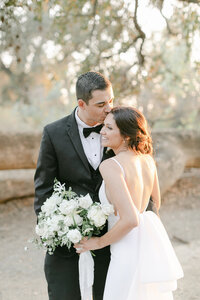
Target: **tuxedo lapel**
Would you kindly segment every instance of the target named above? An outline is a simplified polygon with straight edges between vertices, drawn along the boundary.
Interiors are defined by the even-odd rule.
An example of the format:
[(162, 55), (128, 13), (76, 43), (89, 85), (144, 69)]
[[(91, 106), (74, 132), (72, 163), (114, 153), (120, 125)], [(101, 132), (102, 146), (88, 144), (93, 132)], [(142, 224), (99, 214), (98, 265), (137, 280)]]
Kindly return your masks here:
[(67, 132), (75, 149), (77, 153), (81, 159), (83, 163), (89, 172), (91, 172), (90, 171), (87, 158), (84, 152), (80, 137), (77, 124), (75, 118), (75, 109), (70, 116), (67, 125)]
[(114, 156), (115, 156), (115, 154), (112, 149), (108, 149), (106, 146), (103, 151), (103, 155), (102, 160), (103, 161)]

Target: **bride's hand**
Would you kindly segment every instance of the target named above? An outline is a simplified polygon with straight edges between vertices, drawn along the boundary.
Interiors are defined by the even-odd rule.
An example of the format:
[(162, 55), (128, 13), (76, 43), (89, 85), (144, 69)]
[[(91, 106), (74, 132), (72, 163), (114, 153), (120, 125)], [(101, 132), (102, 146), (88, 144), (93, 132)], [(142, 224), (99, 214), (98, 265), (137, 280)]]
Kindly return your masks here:
[(74, 244), (74, 248), (75, 248), (77, 253), (82, 253), (86, 251), (92, 250), (96, 250), (101, 248), (99, 244), (99, 240), (101, 240), (97, 237), (93, 237), (89, 239), (88, 240), (85, 236), (80, 242), (81, 243)]

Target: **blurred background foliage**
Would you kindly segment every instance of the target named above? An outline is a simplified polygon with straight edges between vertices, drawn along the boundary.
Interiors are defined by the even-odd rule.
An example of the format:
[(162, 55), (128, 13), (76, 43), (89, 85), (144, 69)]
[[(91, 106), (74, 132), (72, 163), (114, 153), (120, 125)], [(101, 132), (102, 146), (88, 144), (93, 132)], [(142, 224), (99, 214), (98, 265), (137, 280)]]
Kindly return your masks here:
[(115, 104), (134, 105), (143, 111), (153, 128), (164, 128), (169, 127), (195, 129), (200, 129), (200, 0), (194, 0), (83, 0), (36, 0), (2, 0), (0, 4), (0, 113), (2, 127), (10, 128), (14, 126), (21, 128), (40, 129), (47, 123), (55, 120), (70, 112), (76, 106), (75, 83), (78, 75), (89, 70), (99, 71), (108, 76), (113, 85), (115, 96)]

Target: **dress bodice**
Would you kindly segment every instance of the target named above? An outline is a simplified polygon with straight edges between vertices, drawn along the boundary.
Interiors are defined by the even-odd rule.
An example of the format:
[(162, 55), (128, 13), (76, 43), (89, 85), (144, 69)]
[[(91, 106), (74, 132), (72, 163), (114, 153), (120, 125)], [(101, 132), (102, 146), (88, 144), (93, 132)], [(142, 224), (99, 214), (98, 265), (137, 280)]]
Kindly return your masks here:
[[(110, 203), (107, 198), (105, 188), (105, 183), (106, 182), (102, 181), (102, 184), (99, 191), (99, 198), (101, 203), (104, 204), (110, 204)], [(116, 216), (114, 213), (108, 216), (108, 230), (110, 230), (115, 224), (119, 219), (119, 215), (117, 214)]]

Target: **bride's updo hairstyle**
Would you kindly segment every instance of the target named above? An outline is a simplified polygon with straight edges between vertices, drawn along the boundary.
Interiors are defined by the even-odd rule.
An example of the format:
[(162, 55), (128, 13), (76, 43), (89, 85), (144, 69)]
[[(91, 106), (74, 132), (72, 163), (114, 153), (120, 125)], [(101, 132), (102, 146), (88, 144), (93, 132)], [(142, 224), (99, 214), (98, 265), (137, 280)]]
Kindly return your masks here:
[(130, 107), (116, 107), (111, 110), (111, 114), (112, 113), (117, 126), (119, 129), (121, 134), (128, 142), (128, 147), (130, 147), (140, 154), (140, 153), (144, 154), (148, 154), (152, 155), (153, 149), (152, 145), (152, 141), (148, 128), (147, 122), (144, 116), (141, 112), (134, 108)]

